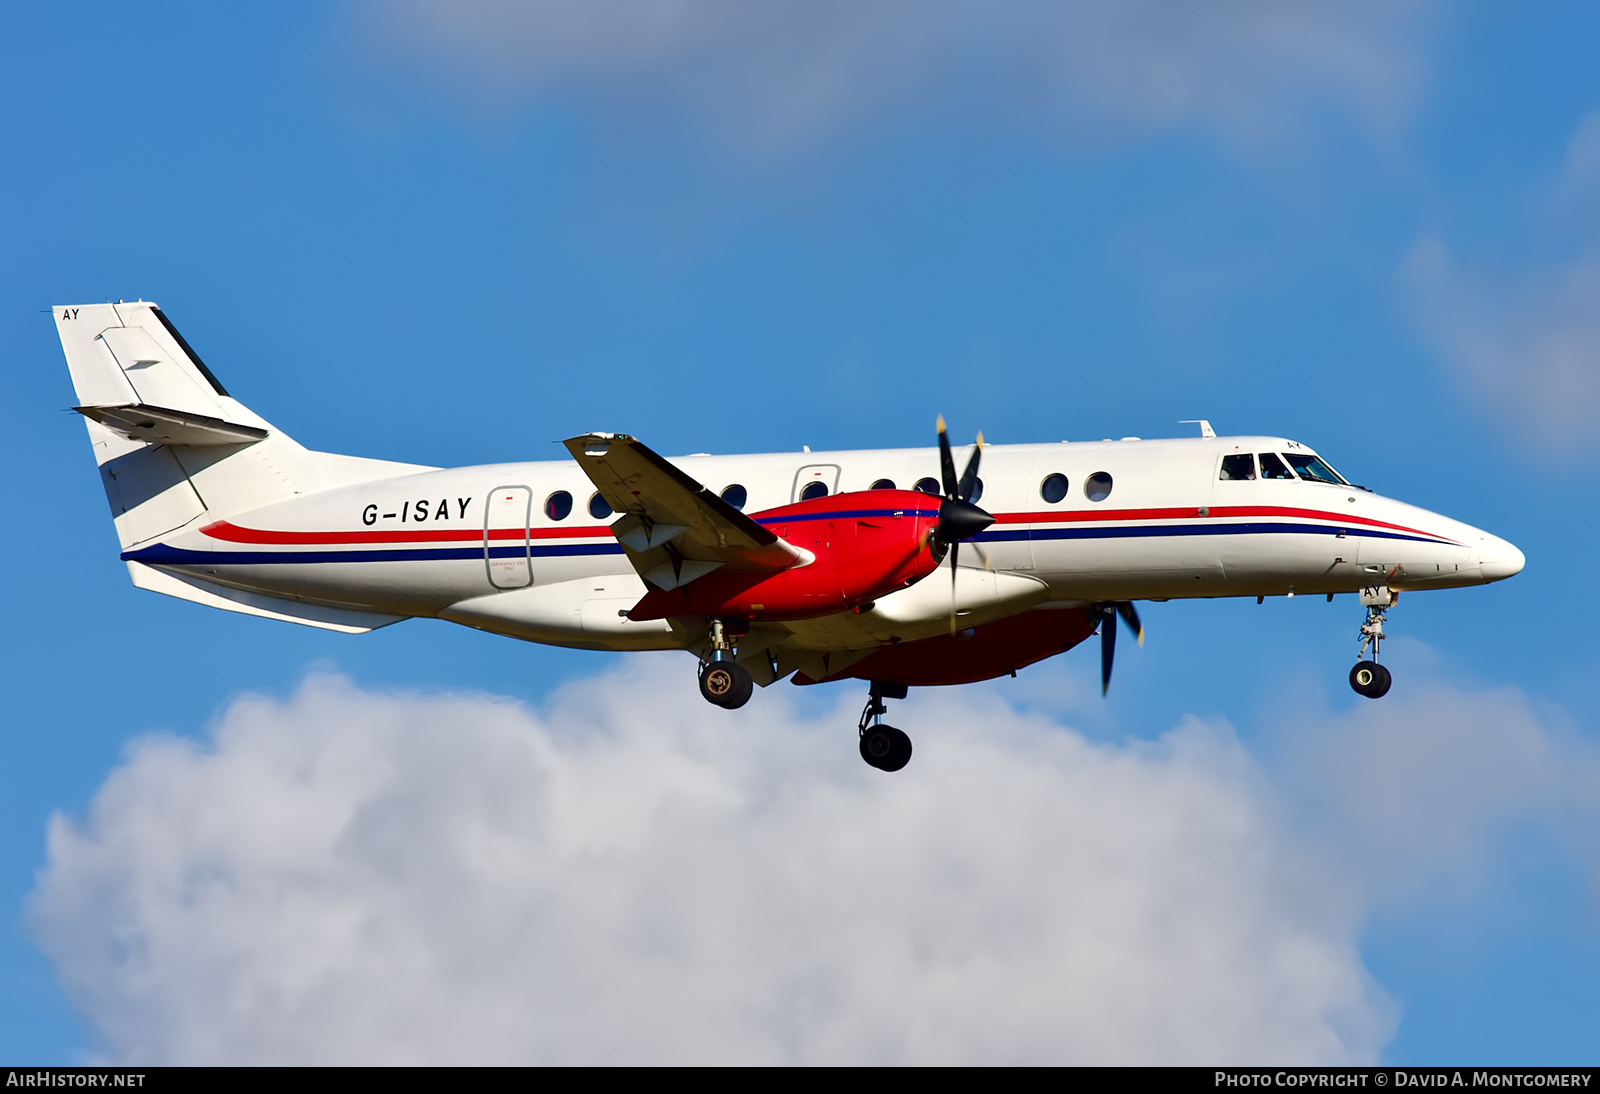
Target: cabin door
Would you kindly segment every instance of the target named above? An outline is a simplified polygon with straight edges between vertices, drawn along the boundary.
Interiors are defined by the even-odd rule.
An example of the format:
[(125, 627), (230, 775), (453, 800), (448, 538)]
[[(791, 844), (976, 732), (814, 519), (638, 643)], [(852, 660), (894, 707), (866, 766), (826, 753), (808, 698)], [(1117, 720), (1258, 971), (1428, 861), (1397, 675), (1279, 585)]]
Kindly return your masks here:
[(486, 501), (484, 541), (485, 559), (489, 581), (495, 588), (510, 589), (526, 587), (532, 584), (529, 533), (532, 493), (527, 486), (501, 486), (490, 492)]

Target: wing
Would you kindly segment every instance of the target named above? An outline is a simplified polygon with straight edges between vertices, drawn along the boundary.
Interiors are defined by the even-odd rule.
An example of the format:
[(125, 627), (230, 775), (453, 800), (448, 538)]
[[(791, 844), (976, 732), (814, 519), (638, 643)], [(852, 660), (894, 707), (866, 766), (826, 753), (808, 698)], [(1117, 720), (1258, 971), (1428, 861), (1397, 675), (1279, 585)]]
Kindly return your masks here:
[(626, 435), (594, 433), (568, 439), (564, 443), (604, 499), (622, 516), (610, 527), (640, 576), (656, 588), (672, 590), (723, 567), (737, 572), (774, 573), (815, 561), (812, 553), (794, 546), (740, 512), (639, 441)]

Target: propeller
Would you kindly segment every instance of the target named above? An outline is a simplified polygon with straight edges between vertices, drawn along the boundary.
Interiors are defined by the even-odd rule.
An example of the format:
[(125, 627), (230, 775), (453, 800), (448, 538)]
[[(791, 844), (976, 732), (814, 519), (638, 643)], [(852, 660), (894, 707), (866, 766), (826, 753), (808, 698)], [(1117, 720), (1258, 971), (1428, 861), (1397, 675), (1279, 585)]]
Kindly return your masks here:
[(994, 522), (994, 517), (973, 503), (971, 499), (976, 487), (983, 443), (981, 431), (961, 478), (957, 477), (945, 421), (941, 414), (937, 420), (943, 493), (934, 539), (949, 548), (952, 574), (951, 635), (956, 634), (956, 580), (960, 543), (982, 531)]
[(1115, 620), (1118, 615), (1134, 633), (1142, 647), (1144, 635), (1141, 621), (1131, 601), (1095, 604), (1092, 610), (1101, 616), (1100, 630), (1102, 641), (1101, 659), (1102, 663), (1102, 696), (1107, 693), (1112, 672), (1117, 629)]

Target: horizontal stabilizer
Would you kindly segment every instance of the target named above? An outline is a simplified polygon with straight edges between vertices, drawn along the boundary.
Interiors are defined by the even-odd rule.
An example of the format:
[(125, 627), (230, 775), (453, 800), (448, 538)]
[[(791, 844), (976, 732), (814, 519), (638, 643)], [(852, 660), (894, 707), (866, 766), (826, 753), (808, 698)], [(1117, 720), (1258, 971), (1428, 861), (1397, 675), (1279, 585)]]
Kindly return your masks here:
[(267, 438), (268, 430), (254, 426), (232, 423), (207, 415), (140, 404), (108, 406), (82, 406), (73, 408), (85, 416), (132, 440), (155, 444), (202, 446), (252, 444)]
[(133, 583), (137, 587), (216, 608), (346, 633), (363, 633), (398, 622), (407, 617), (315, 604), (236, 589), (185, 575), (175, 574), (130, 560), (128, 566)]

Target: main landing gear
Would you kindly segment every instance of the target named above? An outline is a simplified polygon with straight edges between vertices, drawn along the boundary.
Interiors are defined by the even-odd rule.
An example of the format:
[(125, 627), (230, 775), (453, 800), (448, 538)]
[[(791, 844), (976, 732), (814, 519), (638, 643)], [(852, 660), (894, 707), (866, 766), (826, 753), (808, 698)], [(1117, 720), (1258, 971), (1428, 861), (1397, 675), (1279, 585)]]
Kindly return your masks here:
[[(736, 662), (735, 633), (739, 620), (712, 619), (710, 629), (710, 650), (700, 663), (698, 677), (701, 694), (708, 702), (726, 709), (738, 709), (751, 699), (754, 683), (749, 672)], [(909, 762), (913, 750), (910, 737), (898, 728), (880, 722), (886, 711), (884, 699), (905, 699), (908, 690), (905, 684), (872, 680), (869, 700), (859, 720), (860, 754), (865, 762), (877, 769), (890, 772), (899, 771)]]
[(898, 728), (881, 723), (881, 717), (887, 712), (883, 702), (884, 698), (904, 699), (907, 693), (907, 685), (873, 680), (870, 686), (870, 696), (859, 722), (861, 757), (872, 767), (888, 772), (900, 771), (909, 761), (913, 751), (910, 737)]
[(699, 685), (702, 696), (712, 704), (728, 709), (736, 709), (746, 704), (752, 695), (754, 684), (750, 673), (734, 661), (736, 652), (723, 621), (719, 619), (711, 621), (711, 652), (709, 660), (702, 660), (699, 667)]
[[(1360, 629), (1362, 639), (1357, 662), (1350, 672), (1349, 680), (1353, 690), (1365, 697), (1375, 699), (1383, 697), (1390, 690), (1392, 679), (1390, 672), (1377, 662), (1380, 645), (1385, 636), (1383, 629), (1388, 609), (1399, 595), (1384, 586), (1362, 588), (1360, 596), (1361, 602), (1367, 609), (1367, 619)], [(1362, 660), (1370, 646), (1373, 660)]]

